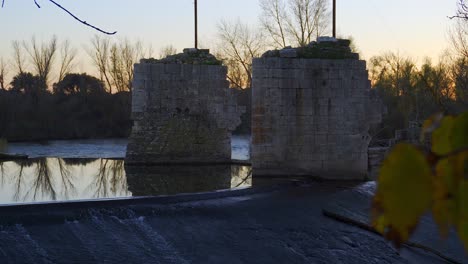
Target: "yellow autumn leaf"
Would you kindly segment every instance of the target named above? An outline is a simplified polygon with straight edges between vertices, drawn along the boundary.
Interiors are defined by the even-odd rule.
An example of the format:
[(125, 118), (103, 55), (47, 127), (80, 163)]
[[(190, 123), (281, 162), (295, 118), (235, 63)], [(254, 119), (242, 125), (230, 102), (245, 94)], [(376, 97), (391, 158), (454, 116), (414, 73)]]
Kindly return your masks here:
[(436, 174), (434, 178), (433, 193), (433, 202), (432, 211), (434, 219), (439, 226), (439, 230), (443, 236), (447, 235), (450, 225), (454, 224), (454, 220), (456, 217), (456, 205), (453, 198), (458, 191), (458, 187), (455, 175), (454, 165), (456, 161), (452, 156), (438, 161), (435, 168)]
[(416, 226), (421, 215), (425, 213), (430, 208), (432, 200), (432, 178), (431, 169), (423, 153), (412, 145), (404, 143), (396, 145), (385, 160), (380, 170), (377, 189), (374, 199), (373, 206), (374, 212), (372, 221), (375, 228), (381, 232), (398, 245), (408, 239), (414, 228)]
[(458, 234), (460, 238), (463, 242), (467, 251), (468, 251), (468, 180), (463, 180), (460, 185), (459, 191), (455, 201), (457, 205), (458, 213), (457, 218), (458, 222), (456, 226), (457, 228)]
[(447, 116), (442, 119), (441, 124), (432, 134), (432, 152), (438, 155), (445, 155), (451, 152), (452, 150), (451, 137), (453, 125), (454, 125), (455, 117), (451, 116)]
[(450, 136), (452, 151), (459, 150), (464, 148), (468, 148), (468, 112), (461, 114), (455, 118), (452, 129), (451, 136)]
[(421, 142), (423, 142), (425, 140), (426, 134), (432, 134), (433, 131), (439, 127), (441, 122), (444, 117), (445, 116), (441, 113), (438, 113), (433, 115), (424, 122), (421, 130), (420, 141)]

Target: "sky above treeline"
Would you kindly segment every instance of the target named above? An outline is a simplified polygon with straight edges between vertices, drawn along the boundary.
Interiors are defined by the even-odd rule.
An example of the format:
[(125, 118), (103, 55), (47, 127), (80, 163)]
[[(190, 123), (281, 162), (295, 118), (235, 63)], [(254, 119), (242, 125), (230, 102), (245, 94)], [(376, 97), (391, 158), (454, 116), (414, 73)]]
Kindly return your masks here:
[[(448, 47), (448, 31), (453, 23), (447, 16), (455, 14), (457, 0), (337, 0), (338, 9), (337, 32), (339, 36), (353, 36), (362, 56), (367, 59), (386, 51), (394, 51), (421, 61), (426, 56), (436, 60)], [(151, 45), (156, 54), (164, 46), (171, 44), (179, 51), (186, 47), (193, 47), (193, 0), (79, 0), (55, 0), (86, 21), (109, 31), (119, 31), (113, 38), (136, 40), (140, 40), (146, 45)], [(39, 40), (48, 40), (55, 34), (61, 42), (66, 39), (72, 42), (73, 46), (80, 50), (90, 46), (90, 40), (97, 32), (80, 24), (47, 0), (37, 0), (42, 8), (37, 8), (33, 0), (5, 0), (5, 6), (0, 11), (1, 36), (0, 47), (0, 56), (11, 58), (11, 41), (16, 40), (30, 40), (33, 35)], [(216, 25), (221, 19), (234, 20), (238, 19), (253, 26), (259, 23), (260, 8), (258, 0), (198, 0), (199, 12), (199, 38), (201, 47), (213, 48), (216, 41)], [(88, 71), (89, 63), (86, 53), (82, 52), (77, 71)]]

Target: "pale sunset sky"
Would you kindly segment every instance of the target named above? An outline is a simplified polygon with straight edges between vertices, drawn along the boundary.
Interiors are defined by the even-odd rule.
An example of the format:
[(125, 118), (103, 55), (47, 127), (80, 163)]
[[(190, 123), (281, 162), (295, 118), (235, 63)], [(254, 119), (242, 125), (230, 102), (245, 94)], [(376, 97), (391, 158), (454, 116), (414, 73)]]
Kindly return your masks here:
[[(339, 36), (353, 36), (363, 58), (368, 59), (385, 51), (396, 51), (404, 55), (408, 55), (418, 61), (427, 56), (436, 60), (448, 46), (448, 31), (453, 22), (446, 17), (454, 14), (456, 9), (456, 0), (337, 0), (338, 9), (337, 32)], [(112, 38), (127, 38), (131, 40), (140, 40), (147, 45), (151, 45), (156, 53), (165, 45), (171, 44), (180, 51), (185, 47), (193, 47), (193, 0), (55, 0), (83, 19), (106, 30), (119, 32)], [(85, 71), (92, 72), (87, 54), (83, 51), (93, 36), (100, 33), (79, 23), (46, 0), (36, 0), (43, 7), (38, 9), (32, 0), (5, 0), (5, 6), (0, 11), (1, 36), (0, 47), (0, 56), (11, 60), (11, 41), (16, 40), (30, 40), (34, 34), (38, 40), (48, 40), (54, 33), (61, 42), (67, 38), (80, 53), (75, 71), (80, 72)], [(199, 10), (199, 37), (201, 46), (212, 48), (216, 40), (216, 25), (221, 19), (230, 20), (238, 19), (253, 26), (258, 24), (260, 11), (258, 0), (198, 0)]]

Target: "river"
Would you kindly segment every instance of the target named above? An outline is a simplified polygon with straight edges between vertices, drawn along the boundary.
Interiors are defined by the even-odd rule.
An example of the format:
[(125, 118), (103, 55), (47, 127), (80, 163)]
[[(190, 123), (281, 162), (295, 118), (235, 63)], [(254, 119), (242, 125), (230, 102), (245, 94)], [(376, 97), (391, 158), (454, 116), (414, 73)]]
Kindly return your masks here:
[[(27, 154), (31, 159), (25, 160), (0, 162), (0, 204), (79, 200), (140, 196), (168, 195), (183, 193), (191, 193), (250, 187), (252, 183), (250, 166), (230, 165), (202, 166), (151, 166), (145, 167), (125, 166), (123, 159), (125, 155), (127, 140), (123, 139), (108, 139), (104, 140), (66, 140), (25, 143), (9, 143), (6, 152), (12, 154)], [(232, 158), (239, 160), (248, 160), (250, 156), (250, 136), (234, 136), (232, 142)]]

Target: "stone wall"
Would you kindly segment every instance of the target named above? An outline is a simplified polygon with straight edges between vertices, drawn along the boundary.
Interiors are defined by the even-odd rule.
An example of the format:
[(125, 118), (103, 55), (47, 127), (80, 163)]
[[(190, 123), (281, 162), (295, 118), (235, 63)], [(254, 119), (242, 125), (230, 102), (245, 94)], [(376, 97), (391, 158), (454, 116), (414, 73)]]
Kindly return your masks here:
[[(135, 64), (135, 70), (132, 95), (132, 117), (134, 123), (128, 146), (126, 159), (127, 163), (172, 163), (195, 162), (225, 162), (231, 160), (231, 133), (240, 123), (240, 115), (242, 111), (237, 105), (229, 87), (229, 83), (226, 79), (227, 67), (219, 65), (203, 65), (203, 60), (199, 61), (192, 59), (197, 56), (208, 57), (204, 52), (186, 50), (184, 54), (178, 55), (169, 60), (142, 60), (139, 64)], [(184, 62), (184, 58), (190, 59), (190, 64)], [(210, 58), (214, 57), (208, 54)]]
[(185, 193), (191, 193), (204, 192), (227, 189), (231, 188), (231, 165), (201, 166), (170, 166), (128, 166), (125, 168), (129, 191), (131, 191), (133, 196), (143, 196), (166, 195)]
[(370, 139), (368, 132), (370, 124), (380, 121), (380, 113), (374, 110), (379, 102), (371, 98), (366, 62), (358, 59), (311, 59), (295, 58), (296, 54), (280, 51), (280, 57), (264, 57), (253, 60), (252, 118), (252, 159), (254, 175), (265, 174), (298, 175), (302, 174), (334, 179), (366, 179), (368, 172), (368, 147)]

